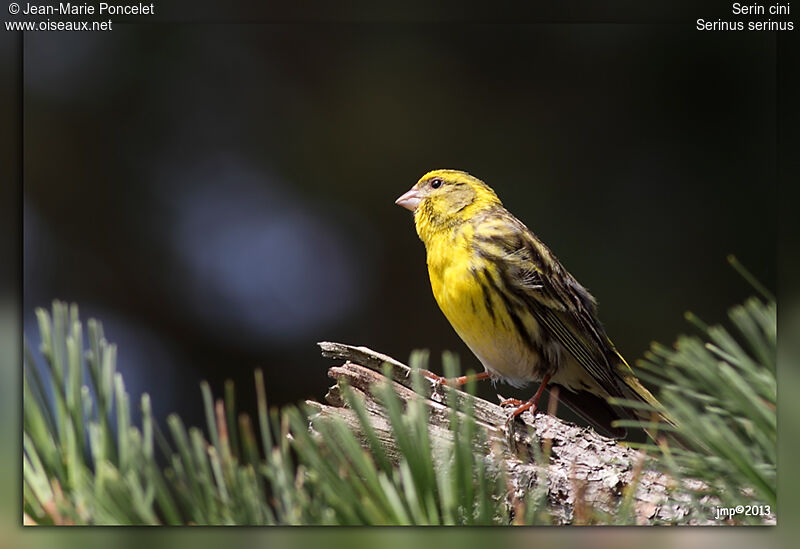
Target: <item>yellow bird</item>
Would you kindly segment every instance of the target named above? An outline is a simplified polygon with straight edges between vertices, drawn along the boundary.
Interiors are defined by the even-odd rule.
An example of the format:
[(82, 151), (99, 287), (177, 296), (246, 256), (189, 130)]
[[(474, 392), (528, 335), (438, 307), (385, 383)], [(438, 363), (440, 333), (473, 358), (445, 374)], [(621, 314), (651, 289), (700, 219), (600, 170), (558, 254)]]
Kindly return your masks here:
[[(511, 399), (503, 404), (517, 405), (509, 420), (532, 407), (534, 412), (547, 383), (557, 384), (573, 392), (587, 391), (605, 400), (614, 397), (640, 401), (660, 409), (658, 401), (639, 381), (611, 342), (598, 318), (595, 299), (561, 264), (549, 249), (520, 221), (504, 208), (494, 191), (483, 181), (463, 171), (453, 170), (435, 170), (424, 175), (411, 189), (396, 200), (397, 204), (414, 212), (416, 231), (426, 248), (428, 272), (435, 300), (456, 332), (484, 366), (485, 372), (475, 377), (501, 380), (518, 387), (534, 381), (540, 384), (534, 396), (526, 402)], [(639, 414), (640, 419), (650, 420), (650, 413), (605, 407), (603, 419), (581, 410), (580, 400), (562, 392), (562, 396), (603, 434), (619, 436), (625, 432), (609, 428), (607, 420)]]

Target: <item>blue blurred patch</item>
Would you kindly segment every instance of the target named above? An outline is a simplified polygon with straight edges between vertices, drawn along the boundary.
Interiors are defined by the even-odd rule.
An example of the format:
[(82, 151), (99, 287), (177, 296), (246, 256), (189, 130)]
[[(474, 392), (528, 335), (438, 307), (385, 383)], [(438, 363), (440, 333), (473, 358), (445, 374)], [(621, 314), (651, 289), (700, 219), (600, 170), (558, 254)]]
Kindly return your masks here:
[(295, 195), (283, 181), (245, 168), (231, 159), (214, 162), (167, 186), (165, 197), (170, 205), (171, 224), (168, 239), (181, 270), (175, 284), (178, 294), (199, 320), (224, 332), (228, 338), (292, 343), (306, 338), (318, 327), (337, 320), (353, 311), (360, 300), (359, 288), (362, 281), (355, 266), (356, 254), (348, 245), (347, 238), (322, 208), (315, 209), (306, 197)]

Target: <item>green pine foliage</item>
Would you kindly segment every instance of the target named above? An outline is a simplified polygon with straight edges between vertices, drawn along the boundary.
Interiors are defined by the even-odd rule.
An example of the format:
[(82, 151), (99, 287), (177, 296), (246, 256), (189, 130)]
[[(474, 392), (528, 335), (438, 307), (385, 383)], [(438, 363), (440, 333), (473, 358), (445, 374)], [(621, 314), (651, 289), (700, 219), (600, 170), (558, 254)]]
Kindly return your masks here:
[[(638, 365), (637, 376), (659, 388), (658, 398), (677, 426), (655, 425), (670, 431), (657, 445), (650, 444), (640, 445), (657, 459), (653, 462), (677, 479), (690, 478), (700, 482), (690, 483), (696, 502), (702, 498), (716, 500), (717, 507), (734, 508), (740, 505), (768, 506), (772, 517), (776, 515), (777, 405), (776, 362), (777, 358), (777, 307), (774, 297), (762, 286), (731, 256), (728, 261), (762, 294), (762, 298), (752, 297), (729, 310), (729, 318), (735, 330), (733, 334), (720, 325), (708, 326), (693, 314), (687, 313), (686, 318), (697, 327), (701, 336), (680, 335), (673, 348), (654, 343)], [(762, 523), (764, 517), (759, 514), (736, 514), (735, 523)], [(621, 425), (633, 426), (642, 424), (634, 421), (619, 421)], [(643, 407), (638, 403), (617, 400), (624, 405)]]
[[(436, 461), (428, 431), (427, 409), (420, 400), (410, 402), (406, 410), (388, 383), (377, 388), (404, 456), (395, 464), (388, 458), (371, 428), (362, 402), (345, 387), (347, 403), (359, 416), (370, 444), (365, 450), (341, 418), (325, 418), (292, 405), (280, 410), (268, 408), (262, 372), (255, 371), (258, 410), (255, 424), (247, 414), (236, 415), (232, 384), (226, 384), (225, 398), (215, 401), (206, 382), (201, 387), (207, 418), (206, 433), (195, 427), (187, 428), (176, 414), (167, 418), (167, 433), (162, 433), (152, 416), (150, 400), (146, 394), (141, 398), (142, 427), (132, 425), (130, 400), (121, 375), (115, 370), (116, 347), (105, 340), (101, 325), (92, 319), (88, 324), (89, 349), (83, 350), (83, 330), (77, 306), (54, 302), (52, 312), (37, 310), (47, 375), (40, 375), (29, 350), (25, 357), (24, 406), (24, 510), (28, 521), (38, 524), (147, 524), (258, 525), (281, 524), (503, 524), (509, 515), (502, 474), (477, 457), (473, 449), (482, 442), (468, 402), (451, 415), (452, 446), (436, 454), (450, 457)], [(447, 368), (455, 372), (454, 356), (448, 354)], [(416, 355), (413, 364), (424, 367), (424, 355)]]
[[(226, 384), (224, 397), (216, 400), (207, 384), (200, 386), (207, 417), (205, 429), (186, 427), (177, 415), (168, 416), (165, 432), (153, 418), (149, 395), (141, 396), (141, 425), (132, 424), (131, 399), (116, 366), (117, 348), (106, 340), (99, 322), (90, 319), (86, 339), (76, 306), (55, 302), (51, 312), (36, 310), (45, 365), (37, 366), (26, 342), (24, 361), (23, 452), (23, 509), (29, 524), (204, 524), (213, 525), (510, 524), (550, 523), (544, 490), (535, 490), (523, 501), (508, 501), (506, 473), (489, 457), (474, 451), (487, 443), (474, 419), (469, 398), (460, 409), (450, 408), (450, 446), (443, 448), (429, 436), (427, 408), (419, 398), (404, 405), (388, 383), (376, 389), (390, 421), (401, 457), (394, 461), (387, 455), (370, 424), (362, 401), (347, 387), (342, 388), (346, 403), (358, 416), (368, 443), (365, 449), (340, 417), (324, 417), (305, 407), (269, 408), (262, 373), (256, 370), (257, 418), (237, 413), (231, 383)], [(738, 339), (721, 327), (699, 325), (704, 337), (681, 336), (673, 349), (655, 345), (640, 366), (643, 374), (660, 386), (660, 399), (677, 423), (682, 445), (648, 445), (648, 453), (677, 480), (695, 479), (695, 501), (714, 496), (723, 506), (758, 503), (775, 506), (776, 383), (775, 378), (776, 315), (775, 300), (767, 296), (766, 303), (754, 297), (730, 311)], [(633, 523), (630, 501), (608, 522), (620, 524)], [(446, 353), (444, 360), (448, 376), (457, 373), (457, 359)], [(414, 354), (412, 367), (425, 367), (426, 355)], [(759, 517), (736, 516), (737, 522), (758, 522)]]

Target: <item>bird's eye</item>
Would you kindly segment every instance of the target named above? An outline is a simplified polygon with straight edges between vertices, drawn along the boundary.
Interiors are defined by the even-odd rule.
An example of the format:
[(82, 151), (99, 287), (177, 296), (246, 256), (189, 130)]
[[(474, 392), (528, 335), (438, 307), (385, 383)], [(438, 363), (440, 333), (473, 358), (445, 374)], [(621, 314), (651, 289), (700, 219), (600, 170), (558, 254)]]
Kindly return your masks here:
[(443, 182), (442, 179), (438, 178), (436, 178), (432, 180), (431, 183), (432, 188), (437, 189), (441, 186)]

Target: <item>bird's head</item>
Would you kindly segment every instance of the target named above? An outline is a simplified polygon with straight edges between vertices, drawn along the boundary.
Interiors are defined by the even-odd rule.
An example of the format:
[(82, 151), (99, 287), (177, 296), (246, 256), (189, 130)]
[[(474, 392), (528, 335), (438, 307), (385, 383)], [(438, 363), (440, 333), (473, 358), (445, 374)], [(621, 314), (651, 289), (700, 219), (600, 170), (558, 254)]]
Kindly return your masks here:
[(481, 180), (463, 171), (455, 170), (441, 169), (428, 172), (407, 192), (396, 200), (396, 204), (414, 212), (415, 222), (418, 234), (425, 240), (425, 234), (452, 227), (470, 219), (478, 212), (502, 205), (500, 201), (492, 189)]

